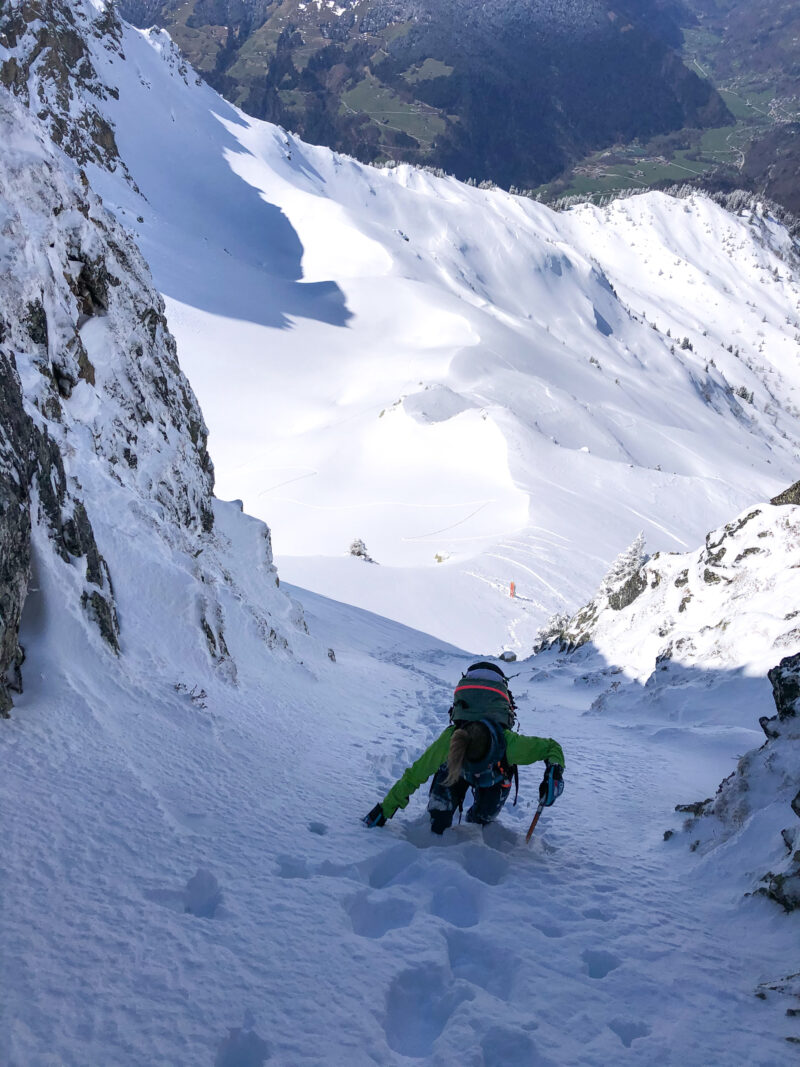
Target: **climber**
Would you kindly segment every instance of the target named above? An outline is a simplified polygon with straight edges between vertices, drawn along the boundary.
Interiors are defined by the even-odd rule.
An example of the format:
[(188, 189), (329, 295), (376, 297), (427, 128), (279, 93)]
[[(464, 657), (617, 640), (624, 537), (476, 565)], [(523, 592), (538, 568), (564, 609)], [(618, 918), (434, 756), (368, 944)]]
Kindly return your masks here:
[(500, 667), (482, 660), (469, 667), (456, 687), (450, 715), (451, 723), (404, 774), (363, 820), (368, 827), (381, 826), (399, 809), (407, 807), (410, 796), (433, 775), (428, 804), (432, 833), (441, 834), (451, 826), (455, 811), (461, 810), (468, 790), (472, 788), (473, 802), (466, 814), (466, 821), (486, 825), (498, 816), (517, 777), (517, 765), (545, 760), (545, 774), (539, 789), (540, 803), (550, 806), (563, 791), (564, 753), (555, 740), (517, 734), (511, 730), (516, 720), (513, 697), (508, 688), (508, 681)]

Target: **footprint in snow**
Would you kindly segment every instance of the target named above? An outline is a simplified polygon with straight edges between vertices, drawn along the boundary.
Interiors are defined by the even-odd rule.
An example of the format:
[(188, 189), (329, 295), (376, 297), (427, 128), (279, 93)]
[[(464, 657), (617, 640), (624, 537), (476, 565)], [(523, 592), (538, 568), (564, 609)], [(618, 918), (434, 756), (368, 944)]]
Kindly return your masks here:
[(427, 849), (431, 848), (438, 849), (453, 847), (462, 843), (456, 833), (446, 833), (442, 836), (431, 833), (429, 818), (427, 814), (414, 821), (406, 823), (402, 831), (403, 838), (417, 849)]
[[(495, 963), (497, 951), (493, 942), (476, 933), (453, 929), (446, 933), (450, 968), (454, 977), (468, 982), (479, 987), (500, 1000), (508, 1001), (511, 995), (516, 974), (519, 968), (519, 961), (513, 956), (504, 957), (501, 962)], [(491, 966), (487, 966), (486, 960), (493, 961)]]
[(222, 893), (217, 879), (210, 871), (200, 868), (196, 873), (187, 883), (183, 895), (184, 912), (203, 918), (214, 918), (222, 900)]
[(483, 1054), (483, 1067), (508, 1067), (513, 1064), (523, 1064), (527, 1067), (555, 1067), (552, 1061), (537, 1054), (535, 1043), (528, 1034), (521, 1030), (499, 1027), (494, 1027), (488, 1031), (482, 1040), (481, 1047)]
[(608, 1022), (609, 1028), (618, 1036), (626, 1048), (630, 1048), (632, 1044), (636, 1039), (648, 1036), (651, 1032), (648, 1026), (634, 1020), (615, 1018)]
[(375, 889), (381, 888), (405, 875), (418, 859), (418, 851), (410, 844), (404, 842), (390, 848), (374, 858), (359, 866), (365, 874), (369, 885)]
[(582, 954), (582, 958), (586, 964), (589, 977), (596, 979), (603, 979), (612, 971), (621, 965), (621, 960), (611, 953), (604, 950), (585, 950)]
[(585, 918), (590, 919), (598, 920), (602, 922), (607, 922), (612, 920), (613, 916), (602, 909), (593, 907), (584, 910), (582, 914)]
[(385, 894), (375, 895), (368, 890), (360, 893), (347, 904), (346, 908), (355, 933), (366, 938), (379, 939), (391, 930), (406, 927), (413, 921), (416, 907), (406, 898)]
[(482, 839), (484, 845), (497, 852), (507, 854), (518, 848), (521, 840), (524, 844), (524, 836), (522, 840), (517, 833), (497, 821), (482, 828)]
[(326, 835), (328, 831), (327, 825), (321, 822), (315, 821), (308, 822), (308, 829), (310, 832), (320, 836)]
[(183, 890), (167, 889), (144, 890), (144, 895), (148, 900), (180, 913), (190, 914), (202, 918), (219, 918), (222, 893), (217, 879), (210, 871), (200, 868), (186, 884)]
[(228, 1030), (228, 1034), (220, 1043), (214, 1063), (214, 1067), (261, 1067), (271, 1055), (268, 1044), (253, 1030), (238, 1028)]
[(434, 1043), (442, 1032), (453, 1013), (463, 1001), (472, 999), (474, 994), (465, 983), (452, 980), (443, 967), (429, 965), (405, 970), (393, 980), (387, 993), (384, 1028), (388, 1045), (396, 1052), (404, 1056), (421, 1058), (431, 1056)]
[(558, 939), (565, 936), (563, 929), (555, 924), (542, 923), (536, 924), (536, 928), (546, 937), (552, 939)]
[(509, 863), (497, 852), (483, 846), (469, 845), (464, 849), (464, 869), (473, 877), (488, 885), (499, 885), (507, 876), (509, 869)]
[(287, 879), (309, 879), (312, 875), (307, 860), (303, 857), (292, 855), (280, 855), (276, 857), (278, 865), (277, 873), (279, 877)]
[(460, 928), (465, 928), (477, 925), (481, 917), (481, 895), (474, 883), (468, 883), (463, 876), (454, 871), (452, 876), (435, 890), (431, 901), (430, 912), (435, 915)]

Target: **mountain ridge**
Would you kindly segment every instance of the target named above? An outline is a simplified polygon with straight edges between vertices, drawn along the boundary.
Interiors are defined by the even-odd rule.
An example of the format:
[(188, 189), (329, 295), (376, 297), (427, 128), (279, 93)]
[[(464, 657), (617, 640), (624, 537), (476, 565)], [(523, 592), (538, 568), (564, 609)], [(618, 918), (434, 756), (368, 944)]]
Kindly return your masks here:
[[(463, 645), (528, 647), (547, 615), (584, 600), (615, 553), (641, 528), (656, 547), (684, 546), (749, 498), (755, 476), (770, 494), (792, 479), (796, 462), (796, 250), (787, 232), (756, 204), (728, 215), (701, 197), (681, 201), (658, 195), (557, 214), (526, 199), (468, 187), (406, 166), (376, 171), (242, 115), (194, 77), (165, 33), (124, 30), (126, 61), (88, 28), (95, 68), (120, 95), (99, 102), (131, 175), (87, 163), (92, 186), (134, 232), (154, 272), (185, 364), (210, 424), (220, 491), (271, 523), (280, 570), (291, 580), (417, 625), (436, 609), (440, 634)], [(354, 571), (346, 546), (359, 536), (382, 566)], [(575, 524), (598, 535), (575, 541)], [(23, 64), (32, 35), (13, 54)], [(565, 575), (557, 589), (549, 572)]]

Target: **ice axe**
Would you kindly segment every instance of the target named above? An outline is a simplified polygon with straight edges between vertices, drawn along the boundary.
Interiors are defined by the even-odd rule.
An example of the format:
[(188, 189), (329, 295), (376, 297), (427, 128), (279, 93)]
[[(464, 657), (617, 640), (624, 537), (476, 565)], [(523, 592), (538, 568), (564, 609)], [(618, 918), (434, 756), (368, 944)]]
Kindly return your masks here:
[(563, 779), (563, 769), (560, 765), (546, 761), (545, 775), (539, 790), (540, 796), (540, 802), (526, 836), (526, 844), (529, 842), (544, 807), (551, 806), (562, 793), (564, 788)]
[(540, 816), (545, 806), (544, 799), (539, 804), (526, 835), (526, 844), (529, 843)]

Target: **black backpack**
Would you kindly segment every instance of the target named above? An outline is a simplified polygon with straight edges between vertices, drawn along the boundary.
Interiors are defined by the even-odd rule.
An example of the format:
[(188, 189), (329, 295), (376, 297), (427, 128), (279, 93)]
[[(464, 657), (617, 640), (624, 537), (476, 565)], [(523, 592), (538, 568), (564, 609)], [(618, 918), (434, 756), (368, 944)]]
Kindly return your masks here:
[(485, 788), (503, 782), (510, 788), (511, 780), (515, 783), (514, 805), (516, 805), (519, 786), (518, 768), (507, 761), (504, 729), (512, 729), (516, 721), (515, 704), (505, 676), (501, 669), (485, 661), (481, 661), (470, 666), (455, 687), (453, 705), (450, 710), (451, 722), (458, 726), (465, 722), (482, 721), (490, 732), (492, 740), (489, 750), (480, 761), (465, 760), (462, 769), (462, 777), (474, 788)]
[(482, 660), (469, 667), (455, 688), (450, 717), (452, 722), (485, 721), (496, 723), (504, 728), (512, 728), (516, 720), (514, 698), (508, 687), (508, 681), (500, 668)]

